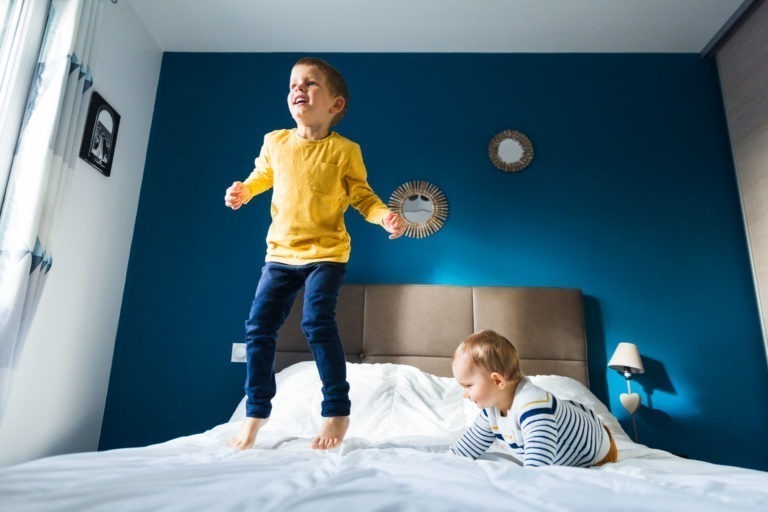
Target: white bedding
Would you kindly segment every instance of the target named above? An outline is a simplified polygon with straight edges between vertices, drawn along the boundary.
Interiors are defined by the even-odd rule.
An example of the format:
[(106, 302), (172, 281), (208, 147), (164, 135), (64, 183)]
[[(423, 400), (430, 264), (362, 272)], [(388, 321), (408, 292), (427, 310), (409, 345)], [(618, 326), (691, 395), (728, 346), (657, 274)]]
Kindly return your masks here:
[(461, 398), (461, 391), (452, 379), (431, 376), (409, 366), (350, 364), (348, 370), (353, 408), (350, 432), (340, 448), (326, 453), (309, 449), (309, 443), (319, 424), (320, 383), (313, 363), (299, 363), (278, 374), (278, 390), (272, 415), (252, 450), (237, 453), (227, 447), (227, 441), (236, 431), (243, 415), (242, 402), (229, 421), (206, 432), (147, 447), (58, 456), (0, 469), (0, 511), (180, 510), (231, 511), (367, 511), (540, 510), (573, 511), (603, 509), (637, 510), (768, 511), (768, 473), (687, 460), (631, 442), (607, 409), (582, 385), (563, 376), (534, 376), (533, 381), (562, 398), (575, 399), (592, 406), (615, 435), (621, 456), (618, 463), (590, 469), (555, 467), (523, 469), (500, 448), (474, 462), (446, 453), (447, 448), (474, 419), (478, 409)]

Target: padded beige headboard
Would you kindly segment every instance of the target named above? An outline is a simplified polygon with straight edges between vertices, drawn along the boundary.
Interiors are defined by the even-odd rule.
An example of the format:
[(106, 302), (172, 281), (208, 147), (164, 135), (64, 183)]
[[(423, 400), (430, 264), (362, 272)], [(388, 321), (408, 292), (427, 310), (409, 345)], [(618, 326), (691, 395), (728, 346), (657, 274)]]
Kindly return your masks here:
[[(518, 348), (523, 372), (528, 375), (555, 374), (573, 377), (588, 386), (587, 355), (582, 292), (577, 289), (531, 287), (483, 287), (432, 285), (345, 285), (342, 289), (337, 310), (337, 319), (348, 362), (409, 364), (436, 375), (451, 376), (451, 358), (453, 351), (462, 339), (476, 331), (487, 328), (495, 330), (509, 339)], [(300, 293), (278, 337), (277, 371), (298, 361), (311, 360), (312, 356), (300, 327), (303, 297)]]

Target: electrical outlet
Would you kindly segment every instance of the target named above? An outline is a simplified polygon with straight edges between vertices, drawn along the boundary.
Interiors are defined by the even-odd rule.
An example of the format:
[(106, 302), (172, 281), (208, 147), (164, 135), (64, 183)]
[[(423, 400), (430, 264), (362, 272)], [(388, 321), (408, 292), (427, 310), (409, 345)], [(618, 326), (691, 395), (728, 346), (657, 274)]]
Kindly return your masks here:
[(242, 363), (246, 362), (246, 354), (247, 356), (246, 347), (246, 343), (233, 343), (232, 346), (231, 358), (231, 362), (235, 362)]

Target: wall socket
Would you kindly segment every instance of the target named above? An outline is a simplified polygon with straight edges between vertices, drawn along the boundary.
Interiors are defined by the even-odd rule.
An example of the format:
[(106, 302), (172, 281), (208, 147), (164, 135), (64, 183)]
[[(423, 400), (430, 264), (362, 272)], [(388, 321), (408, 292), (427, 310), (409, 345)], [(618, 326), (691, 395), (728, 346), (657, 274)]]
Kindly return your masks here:
[(232, 346), (231, 358), (231, 362), (244, 363), (246, 362), (247, 351), (246, 350), (246, 343), (233, 343)]

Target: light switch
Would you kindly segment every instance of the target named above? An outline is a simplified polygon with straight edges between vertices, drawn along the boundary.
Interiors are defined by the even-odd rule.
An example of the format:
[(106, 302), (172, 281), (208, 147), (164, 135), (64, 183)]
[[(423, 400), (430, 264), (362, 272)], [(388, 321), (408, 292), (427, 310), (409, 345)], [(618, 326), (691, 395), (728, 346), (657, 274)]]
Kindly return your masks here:
[(246, 362), (246, 357), (247, 353), (246, 348), (246, 343), (233, 343), (232, 346), (231, 358), (231, 362), (238, 362), (242, 363)]

